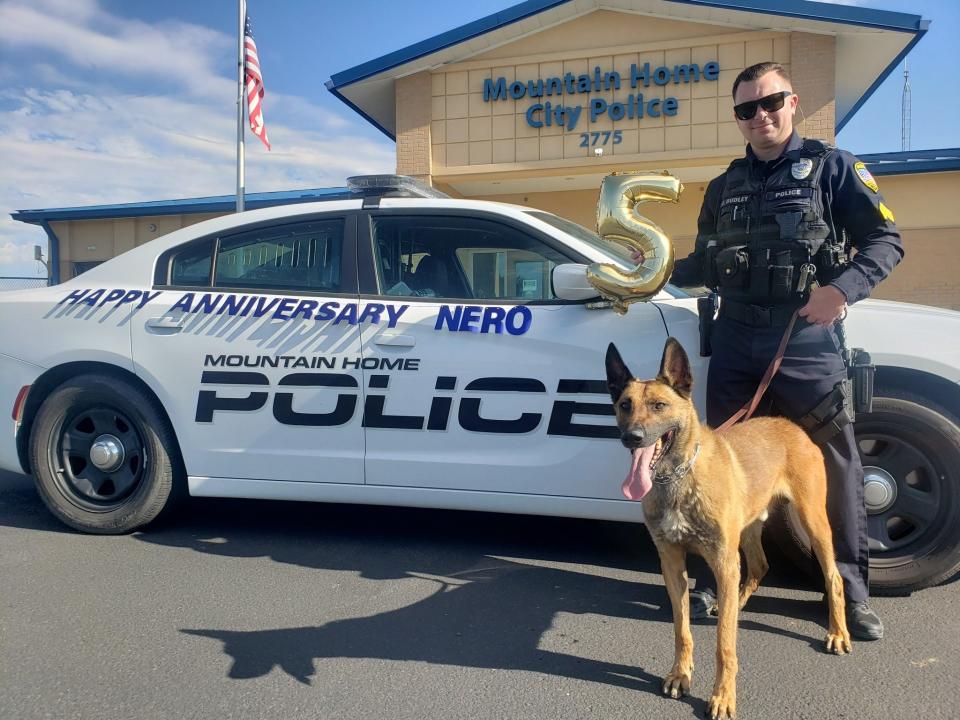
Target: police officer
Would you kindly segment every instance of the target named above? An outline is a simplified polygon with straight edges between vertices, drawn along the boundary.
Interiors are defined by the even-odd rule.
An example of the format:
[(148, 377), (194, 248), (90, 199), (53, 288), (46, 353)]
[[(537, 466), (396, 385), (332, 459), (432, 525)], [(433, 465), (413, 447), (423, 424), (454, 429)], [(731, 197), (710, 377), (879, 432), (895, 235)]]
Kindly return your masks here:
[[(883, 638), (883, 624), (868, 602), (868, 540), (862, 469), (852, 427), (842, 409), (846, 370), (834, 324), (844, 316), (845, 307), (866, 297), (900, 260), (904, 252), (893, 218), (867, 168), (850, 154), (819, 141), (801, 139), (792, 126), (799, 100), (782, 65), (767, 61), (742, 70), (733, 84), (735, 122), (748, 143), (745, 157), (734, 161), (723, 174), (709, 183), (700, 215), (694, 253), (676, 263), (671, 282), (683, 287), (704, 285), (719, 292), (721, 306), (711, 334), (712, 353), (707, 382), (707, 421), (716, 428), (752, 398), (795, 310), (800, 312), (778, 372), (767, 391), (777, 410), (805, 427), (824, 452), (828, 476), (828, 506), (839, 570), (844, 579), (849, 627), (854, 637), (866, 640)], [(691, 614), (701, 617), (715, 613), (715, 594), (699, 585), (691, 595)]]

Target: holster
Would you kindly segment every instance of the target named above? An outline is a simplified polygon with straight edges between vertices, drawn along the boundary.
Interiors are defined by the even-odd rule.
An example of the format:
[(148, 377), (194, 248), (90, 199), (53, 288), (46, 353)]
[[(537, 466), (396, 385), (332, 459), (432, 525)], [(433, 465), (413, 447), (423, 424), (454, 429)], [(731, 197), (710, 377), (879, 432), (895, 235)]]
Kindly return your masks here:
[(861, 348), (853, 348), (849, 351), (848, 372), (848, 378), (852, 385), (852, 402), (856, 414), (872, 412), (875, 367), (868, 352)]
[(847, 369), (847, 383), (850, 389), (850, 401), (852, 413), (851, 422), (857, 413), (868, 413), (872, 411), (872, 407), (875, 367), (868, 352), (861, 348), (848, 348), (843, 320), (835, 324), (841, 355)]
[(708, 295), (697, 298), (697, 303), (699, 322), (700, 352), (701, 357), (709, 357), (712, 353), (711, 338), (713, 327), (715, 322), (718, 305), (718, 297), (717, 293), (711, 293)]
[(821, 445), (827, 442), (840, 432), (844, 426), (853, 422), (855, 418), (850, 379), (848, 378), (837, 383), (831, 392), (820, 401), (817, 406), (806, 415), (795, 420), (808, 434), (816, 444)]

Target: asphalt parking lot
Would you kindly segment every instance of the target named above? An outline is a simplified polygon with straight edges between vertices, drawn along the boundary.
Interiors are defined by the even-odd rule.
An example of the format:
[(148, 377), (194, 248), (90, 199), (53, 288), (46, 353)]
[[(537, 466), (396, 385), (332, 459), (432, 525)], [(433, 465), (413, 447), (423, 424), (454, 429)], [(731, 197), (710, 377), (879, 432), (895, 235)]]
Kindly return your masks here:
[[(672, 619), (651, 542), (643, 527), (589, 521), (333, 505), (195, 500), (164, 524), (130, 536), (99, 537), (74, 534), (48, 514), (27, 477), (0, 473), (0, 717), (7, 718), (370, 718), (701, 718), (713, 680), (715, 624), (694, 626), (696, 670), (692, 695), (680, 701), (662, 698), (658, 682), (672, 661)], [(738, 718), (956, 718), (960, 702), (960, 582), (904, 597), (874, 600), (887, 626), (887, 637), (880, 643), (857, 643), (852, 657), (832, 657), (821, 651), (825, 622), (819, 591), (782, 570), (774, 572), (740, 616)]]

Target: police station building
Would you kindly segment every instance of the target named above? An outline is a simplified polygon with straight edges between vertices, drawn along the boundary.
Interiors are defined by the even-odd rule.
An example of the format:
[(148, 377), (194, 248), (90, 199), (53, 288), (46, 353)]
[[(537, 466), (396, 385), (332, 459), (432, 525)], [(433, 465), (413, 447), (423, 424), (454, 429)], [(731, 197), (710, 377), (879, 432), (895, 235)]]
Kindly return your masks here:
[[(691, 251), (706, 184), (744, 152), (744, 142), (733, 116), (731, 90), (736, 74), (754, 63), (772, 60), (786, 66), (801, 104), (795, 120), (800, 135), (830, 142), (928, 30), (928, 21), (911, 14), (795, 0), (532, 0), (333, 75), (326, 88), (396, 143), (396, 172), (424, 180), (452, 196), (502, 201), (539, 208), (593, 227), (601, 177), (615, 170), (668, 170), (680, 178), (686, 188), (678, 205), (645, 205), (643, 212), (667, 231), (680, 257)], [(960, 286), (952, 269), (960, 247), (960, 148), (861, 155), (894, 213), (906, 247), (905, 260), (874, 296), (960, 309)], [(14, 218), (44, 226), (50, 239), (54, 279), (66, 279), (94, 264), (172, 230), (234, 210), (233, 196), (95, 207), (20, 211)], [(342, 188), (247, 195), (247, 208), (336, 196)]]

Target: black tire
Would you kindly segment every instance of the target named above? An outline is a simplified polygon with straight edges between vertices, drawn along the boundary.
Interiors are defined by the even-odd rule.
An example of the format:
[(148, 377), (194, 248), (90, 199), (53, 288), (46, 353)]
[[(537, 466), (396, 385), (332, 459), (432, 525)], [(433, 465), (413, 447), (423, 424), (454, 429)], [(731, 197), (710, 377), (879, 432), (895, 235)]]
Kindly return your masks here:
[[(855, 431), (866, 478), (895, 488), (895, 499), (868, 511), (868, 529), (870, 537), (870, 590), (875, 595), (902, 595), (946, 581), (960, 571), (960, 427), (949, 412), (922, 397), (901, 390), (881, 389), (875, 398), (872, 413), (858, 415)], [(823, 578), (810, 550), (809, 541), (792, 506), (784, 505), (771, 515), (769, 527), (774, 540), (783, 553), (801, 569), (815, 578)]]
[(178, 448), (172, 428), (154, 399), (125, 379), (89, 374), (80, 376), (56, 388), (42, 403), (34, 422), (30, 438), (30, 457), (36, 486), (42, 499), (53, 514), (72, 528), (93, 534), (120, 534), (132, 532), (154, 520), (184, 494), (185, 480)]

